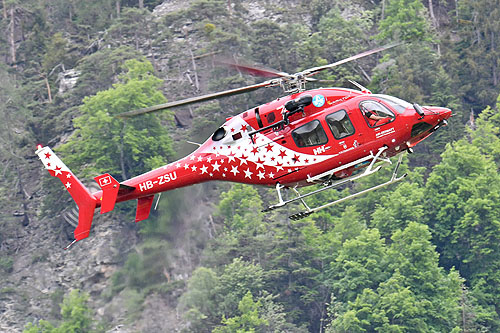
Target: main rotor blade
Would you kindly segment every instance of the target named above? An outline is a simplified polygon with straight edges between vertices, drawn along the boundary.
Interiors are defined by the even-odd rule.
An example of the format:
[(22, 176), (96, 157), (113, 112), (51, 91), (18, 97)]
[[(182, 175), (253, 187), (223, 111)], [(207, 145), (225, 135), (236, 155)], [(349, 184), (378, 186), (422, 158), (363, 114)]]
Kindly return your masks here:
[(263, 87), (273, 86), (279, 83), (274, 80), (269, 80), (264, 82), (253, 85), (215, 93), (204, 95), (166, 103), (153, 106), (130, 111), (119, 114), (115, 117), (126, 118), (138, 115), (157, 111), (180, 106), (206, 101), (223, 97), (235, 95), (244, 93), (256, 90)]
[(367, 51), (361, 53), (333, 63), (326, 65), (312, 68), (304, 70), (300, 74), (307, 76), (311, 76), (315, 75), (321, 71), (335, 67), (345, 63), (365, 57), (369, 55), (383, 51), (392, 48), (401, 44), (402, 43), (393, 43), (374, 49)]
[(242, 63), (239, 63), (229, 59), (219, 58), (221, 59), (216, 59), (217, 63), (236, 69), (251, 75), (256, 76), (269, 78), (286, 77), (291, 77), (288, 73), (283, 72), (279, 72), (273, 69), (267, 68), (260, 66), (250, 65)]

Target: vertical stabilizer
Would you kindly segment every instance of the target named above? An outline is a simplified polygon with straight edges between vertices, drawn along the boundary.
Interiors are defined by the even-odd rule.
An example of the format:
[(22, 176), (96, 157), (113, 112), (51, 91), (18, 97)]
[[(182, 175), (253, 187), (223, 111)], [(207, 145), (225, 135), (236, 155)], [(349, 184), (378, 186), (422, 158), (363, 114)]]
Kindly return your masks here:
[(97, 202), (95, 197), (90, 192), (49, 147), (43, 147), (39, 145), (36, 153), (46, 168), (52, 176), (59, 178), (79, 208), (78, 224), (74, 232), (75, 239), (67, 248), (76, 242), (89, 236), (92, 221)]

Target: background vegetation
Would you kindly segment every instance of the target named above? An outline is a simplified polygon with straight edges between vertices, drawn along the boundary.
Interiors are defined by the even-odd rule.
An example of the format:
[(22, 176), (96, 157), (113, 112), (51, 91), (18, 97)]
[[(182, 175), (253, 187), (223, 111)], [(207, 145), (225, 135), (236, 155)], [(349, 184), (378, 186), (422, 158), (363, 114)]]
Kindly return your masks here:
[[(2, 0), (0, 52), (0, 194), (0, 277), (7, 283), (0, 291), (3, 300), (21, 299), (25, 307), (11, 310), (18, 314), (9, 324), (0, 324), (31, 332), (63, 332), (106, 331), (121, 324), (137, 330), (148, 316), (158, 321), (147, 309), (152, 300), (159, 299), (178, 315), (168, 324), (181, 332), (494, 332), (500, 330), (500, 112), (500, 6), (493, 0), (424, 1), (418, 0), (346, 1), (246, 1), (198, 0), (180, 2), (153, 0)], [(202, 141), (228, 116), (277, 97), (281, 91), (271, 89), (156, 115), (147, 115), (123, 124), (112, 118), (113, 114), (208, 92), (232, 88), (259, 81), (213, 64), (210, 55), (218, 53), (289, 72), (332, 62), (391, 41), (405, 41), (404, 45), (320, 75), (336, 86), (345, 86), (351, 78), (369, 87), (372, 91), (394, 95), (413, 102), (449, 107), (455, 112), (449, 127), (419, 145), (417, 151), (404, 160), (409, 180), (296, 221), (286, 218), (296, 207), (264, 214), (259, 211), (275, 199), (271, 190), (236, 184), (208, 184), (167, 194), (155, 215), (137, 227), (129, 225), (130, 247), (115, 256), (113, 274), (99, 276), (106, 288), (97, 292), (87, 283), (67, 282), (48, 298), (36, 301), (53, 305), (36, 310), (18, 277), (28, 256), (31, 265), (48, 265), (50, 271), (73, 260), (69, 257), (56, 265), (48, 254), (64, 239), (39, 240), (40, 224), (50, 219), (48, 234), (64, 234), (62, 212), (66, 205), (59, 186), (40, 173), (32, 151), (38, 141), (54, 146), (76, 174), (89, 177), (108, 171), (119, 180), (141, 173), (191, 151), (184, 140)], [(129, 222), (135, 207), (124, 205), (111, 215), (110, 229)], [(36, 254), (26, 254), (18, 244), (21, 238), (42, 242)], [(357, 185), (360, 189), (377, 183), (391, 171), (387, 170)], [(331, 192), (310, 201), (323, 202), (339, 197), (344, 192)], [(99, 311), (103, 304), (112, 304), (119, 299), (120, 310)]]

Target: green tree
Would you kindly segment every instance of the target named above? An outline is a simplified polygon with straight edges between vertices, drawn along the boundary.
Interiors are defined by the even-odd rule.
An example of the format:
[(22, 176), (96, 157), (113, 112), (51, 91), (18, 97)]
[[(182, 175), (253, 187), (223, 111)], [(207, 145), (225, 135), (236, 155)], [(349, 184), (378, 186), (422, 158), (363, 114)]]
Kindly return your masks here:
[(91, 309), (87, 306), (89, 295), (78, 290), (72, 290), (64, 299), (61, 305), (61, 310), (62, 320), (60, 326), (56, 327), (46, 320), (42, 320), (36, 325), (29, 323), (24, 330), (25, 333), (81, 333), (90, 332), (93, 322)]
[(334, 295), (343, 302), (354, 301), (358, 295), (366, 288), (376, 289), (381, 282), (387, 279), (388, 272), (385, 270), (387, 263), (386, 248), (384, 240), (380, 238), (380, 235), (377, 229), (368, 229), (362, 231), (360, 235), (343, 243), (342, 248), (336, 258), (335, 262), (332, 262), (330, 266), (330, 279), (332, 286)]
[(227, 316), (234, 314), (234, 312), (237, 308), (238, 301), (245, 295), (247, 291), (251, 291), (256, 294), (260, 292), (264, 285), (265, 272), (260, 265), (243, 261), (239, 258), (235, 258), (230, 264), (225, 266), (224, 270), (220, 276), (218, 285), (215, 289), (217, 297), (218, 308), (221, 313)]
[(423, 188), (417, 183), (404, 182), (394, 189), (385, 195), (372, 214), (372, 224), (377, 227), (383, 236), (388, 238), (398, 229), (404, 229), (410, 222), (420, 222), (424, 214), (424, 207), (422, 203), (424, 194)]
[(51, 37), (47, 46), (47, 50), (44, 56), (42, 64), (42, 68), (45, 74), (47, 75), (57, 66), (61, 64), (64, 68), (65, 66), (69, 67), (68, 50), (68, 41), (64, 38), (62, 33), (56, 33)]
[[(455, 80), (460, 83), (460, 88), (465, 99), (465, 103), (477, 111), (481, 110), (488, 105), (493, 105), (497, 96), (500, 82), (500, 46), (498, 42), (500, 34), (500, 24), (498, 18), (500, 14), (500, 9), (497, 3), (491, 0), (471, 1), (460, 0), (457, 7), (454, 27), (461, 37), (460, 41), (449, 45), (455, 49), (450, 56), (451, 73), (456, 76)], [(452, 58), (456, 53), (458, 57)]]
[(169, 243), (164, 240), (158, 240), (150, 238), (145, 240), (134, 249), (137, 250), (129, 254), (122, 269), (113, 275), (113, 288), (117, 291), (126, 288), (134, 289), (138, 291), (143, 291), (150, 287), (160, 284), (166, 280), (165, 275), (165, 271), (170, 268), (169, 260), (167, 255), (169, 250)]
[(125, 8), (121, 13), (120, 17), (116, 19), (108, 30), (107, 40), (108, 39), (110, 43), (118, 43), (133, 44), (138, 51), (141, 47), (146, 48), (152, 51), (151, 47), (152, 47), (151, 33), (152, 23), (149, 11), (145, 9), (131, 8)]
[(403, 277), (404, 285), (409, 287), (411, 291), (415, 294), (415, 298), (420, 305), (425, 318), (426, 325), (437, 331), (448, 331), (454, 328), (459, 322), (459, 303), (461, 295), (461, 288), (462, 280), (453, 268), (448, 274), (438, 263), (439, 255), (436, 251), (436, 247), (431, 242), (431, 233), (427, 226), (411, 221), (405, 229), (396, 231), (391, 238), (392, 242), (388, 255), (390, 261), (389, 268), (400, 273)]
[(428, 41), (432, 39), (430, 32), (431, 26), (428, 19), (426, 10), (422, 2), (418, 0), (388, 0), (385, 10), (383, 19), (380, 21), (378, 38), (388, 40), (398, 40), (407, 41), (424, 40)]
[(106, 90), (112, 87), (112, 82), (116, 81), (118, 76), (125, 74), (129, 69), (122, 64), (128, 60), (141, 58), (141, 54), (129, 46), (122, 46), (113, 48), (105, 48), (83, 58), (76, 68), (81, 74), (73, 94), (79, 103), (85, 96), (94, 95), (99, 91)]
[(238, 305), (239, 315), (229, 318), (223, 317), (222, 322), (223, 326), (216, 327), (212, 332), (215, 333), (231, 333), (235, 332), (240, 333), (260, 332), (268, 323), (267, 321), (259, 316), (259, 310), (261, 309), (262, 305), (260, 301), (254, 302), (252, 293), (248, 291), (241, 300)]
[(500, 96), (497, 105), (497, 110), (488, 107), (480, 113), (479, 117), (475, 120), (474, 129), (467, 128), (468, 135), (470, 136), (472, 144), (480, 149), (481, 153), (492, 157), (496, 164), (500, 167), (500, 112), (498, 112), (500, 101)]
[(118, 14), (116, 11), (116, 0), (91, 0), (84, 2), (72, 0), (68, 13), (69, 17), (72, 21), (79, 29), (94, 32), (101, 31), (108, 27), (112, 20), (112, 18), (116, 18)]
[(187, 290), (182, 296), (180, 300), (180, 309), (185, 312), (185, 316), (190, 322), (190, 329), (196, 331), (207, 332), (218, 324), (223, 317), (228, 318), (237, 315), (238, 304), (248, 291), (254, 294), (260, 293), (264, 285), (264, 272), (260, 265), (246, 262), (236, 257), (231, 263), (221, 268), (219, 275), (212, 269), (203, 267), (196, 269), (189, 281)]
[(339, 257), (336, 269), (341, 279), (335, 282), (333, 290), (336, 297), (329, 309), (331, 320), (328, 332), (360, 332), (369, 331), (400, 332), (459, 331), (456, 326), (459, 322), (461, 290), (461, 279), (455, 270), (447, 273), (438, 264), (438, 255), (430, 241), (431, 235), (427, 227), (412, 221), (403, 231), (396, 231), (392, 237), (391, 246), (383, 246), (383, 241), (379, 238), (377, 230), (364, 232), (357, 238), (351, 241), (346, 241)]
[(192, 277), (189, 279), (186, 292), (179, 298), (179, 308), (185, 312), (185, 317), (190, 323), (190, 327), (193, 331), (206, 332), (210, 331), (207, 327), (214, 326), (218, 323), (217, 319), (221, 317), (218, 312), (216, 300), (216, 294), (215, 289), (218, 284), (218, 276), (212, 269), (204, 267), (198, 267), (193, 273)]
[(114, 118), (116, 114), (130, 110), (144, 107), (165, 102), (165, 98), (159, 89), (162, 81), (154, 76), (152, 65), (146, 61), (130, 60), (125, 63), (128, 72), (120, 77), (122, 82), (115, 84), (112, 88), (85, 99), (82, 108), (83, 115), (74, 120), (75, 132), (69, 141), (61, 147), (61, 151), (67, 154), (67, 164), (85, 166), (85, 175), (96, 174), (106, 170), (116, 174), (121, 174), (122, 179), (126, 179), (131, 175), (141, 173), (149, 169), (158, 167), (165, 162), (164, 157), (172, 155), (171, 139), (162, 127), (160, 122), (155, 115), (147, 115), (124, 121)]
[[(467, 282), (475, 309), (475, 324), (495, 332), (500, 326), (500, 319), (497, 313), (500, 305), (497, 299), (490, 296), (498, 293), (498, 267), (500, 267), (499, 245), (500, 207), (500, 176), (495, 161), (498, 157), (498, 139), (495, 134), (494, 117), (488, 109), (483, 117), (479, 119), (477, 131), (471, 132), (472, 144), (463, 139), (448, 147), (442, 155), (442, 162), (434, 168), (426, 185), (426, 197), (431, 198), (428, 202), (429, 208), (427, 216), (436, 243), (442, 254), (441, 260), (445, 267), (456, 266)], [(493, 118), (492, 122), (483, 121), (489, 117)]]
[[(332, 9), (321, 17), (318, 26), (318, 32), (311, 37), (320, 39), (320, 47), (322, 58), (326, 59), (328, 64), (351, 56), (366, 50), (368, 47), (368, 37), (365, 31), (369, 31), (373, 25), (373, 13), (370, 11), (363, 11), (354, 5), (345, 5), (346, 7), (343, 12), (337, 7)], [(331, 70), (326, 73), (321, 74), (325, 79), (345, 82), (349, 79), (358, 81), (371, 79), (366, 74), (364, 67), (365, 60), (358, 61), (356, 65), (341, 66)], [(309, 65), (316, 66), (322, 65), (317, 63)], [(347, 14), (345, 13), (356, 13), (354, 14)]]
[(254, 46), (253, 51), (255, 59), (258, 63), (267, 65), (282, 71), (285, 64), (281, 63), (281, 58), (279, 55), (285, 46), (286, 34), (282, 27), (277, 23), (271, 20), (266, 19), (266, 20), (257, 21), (252, 27), (252, 31), (254, 32), (253, 41)]
[(446, 150), (442, 155), (442, 162), (434, 168), (426, 184), (426, 204), (429, 208), (427, 217), (431, 226), (436, 243), (442, 254), (442, 261), (448, 267), (454, 266), (458, 268), (464, 277), (468, 278), (474, 272), (480, 272), (486, 267), (485, 262), (491, 263), (497, 260), (498, 237), (499, 195), (499, 177), (496, 165), (489, 156), (481, 154), (479, 149), (463, 140), (447, 146)]
[(219, 204), (218, 203), (217, 215), (224, 218), (224, 222), (230, 231), (245, 231), (253, 233), (254, 235), (258, 232), (263, 230), (263, 226), (262, 201), (255, 187), (242, 184), (234, 184), (230, 190), (221, 194)]

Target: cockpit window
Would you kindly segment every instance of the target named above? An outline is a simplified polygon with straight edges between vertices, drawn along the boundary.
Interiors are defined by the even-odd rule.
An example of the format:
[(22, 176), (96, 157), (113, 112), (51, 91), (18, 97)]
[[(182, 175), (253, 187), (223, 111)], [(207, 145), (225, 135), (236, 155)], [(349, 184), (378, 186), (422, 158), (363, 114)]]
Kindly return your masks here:
[(407, 108), (411, 108), (412, 106), (410, 103), (398, 98), (392, 96), (380, 94), (376, 94), (372, 96), (374, 96), (381, 99), (384, 103), (385, 102), (397, 112), (399, 113), (403, 113)]
[(335, 138), (336, 139), (340, 139), (354, 134), (354, 128), (345, 110), (341, 110), (331, 114), (326, 117), (326, 120)]
[(292, 132), (292, 136), (295, 142), (298, 147), (307, 147), (325, 144), (328, 140), (325, 132), (323, 128), (318, 120), (314, 120), (296, 129)]
[(375, 101), (369, 100), (360, 103), (360, 109), (370, 127), (375, 127), (383, 125), (393, 121), (395, 117), (394, 113), (385, 106)]

